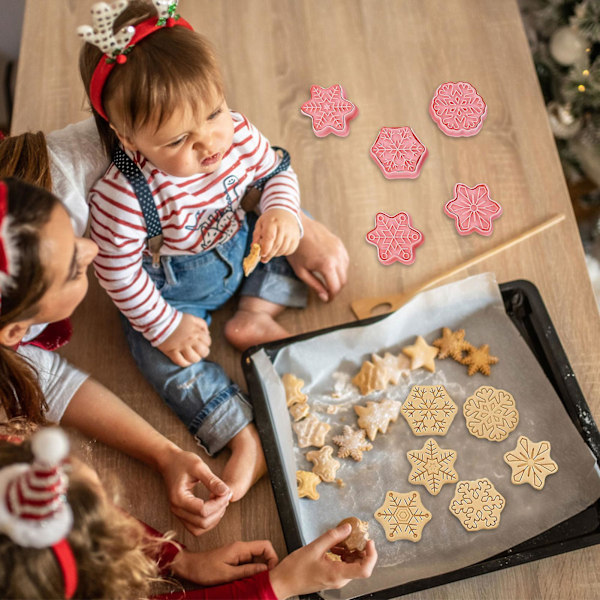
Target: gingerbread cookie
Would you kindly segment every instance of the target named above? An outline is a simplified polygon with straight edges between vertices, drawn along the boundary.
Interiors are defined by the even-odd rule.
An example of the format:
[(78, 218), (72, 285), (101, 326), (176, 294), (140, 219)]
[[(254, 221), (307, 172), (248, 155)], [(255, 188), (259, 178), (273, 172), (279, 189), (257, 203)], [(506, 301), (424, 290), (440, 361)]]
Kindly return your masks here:
[(402, 352), (411, 359), (410, 369), (413, 370), (422, 367), (431, 372), (435, 372), (435, 362), (434, 360), (440, 349), (428, 345), (424, 338), (422, 336), (418, 336), (414, 344), (402, 348)]
[(261, 255), (261, 246), (257, 243), (253, 243), (250, 250), (249, 254), (244, 258), (242, 263), (244, 274), (246, 277), (251, 273), (252, 273), (260, 261)]
[(383, 372), (385, 373), (386, 383), (392, 383), (393, 385), (397, 385), (401, 378), (408, 378), (410, 375), (410, 360), (403, 353), (397, 356), (387, 352), (383, 355), (383, 358), (376, 354), (372, 354), (372, 361), (375, 366)]
[(367, 401), (367, 406), (354, 406), (354, 410), (358, 416), (358, 426), (365, 430), (370, 440), (374, 441), (379, 431), (384, 434), (386, 433), (390, 422), (396, 422), (402, 405), (402, 403), (391, 399), (385, 399), (380, 402)]
[(462, 364), (468, 366), (468, 375), (470, 376), (474, 375), (478, 371), (489, 377), (491, 370), (489, 366), (498, 363), (499, 359), (496, 357), (489, 354), (489, 345), (486, 344), (478, 348), (470, 345), (466, 348), (466, 354), (458, 361)]
[(472, 435), (478, 438), (483, 438), (491, 441), (502, 442), (516, 428), (519, 421), (519, 416), (513, 396), (509, 392), (489, 386), (481, 386), (464, 402), (463, 411), (467, 428)]
[(383, 505), (377, 509), (374, 515), (376, 519), (383, 527), (388, 541), (407, 540), (417, 542), (421, 539), (423, 527), (432, 519), (431, 513), (425, 508), (421, 502), (419, 493), (415, 491), (407, 493), (388, 491)]
[(457, 456), (456, 451), (451, 449), (442, 449), (433, 438), (429, 438), (420, 450), (411, 450), (407, 452), (407, 457), (412, 466), (408, 479), (409, 483), (416, 485), (424, 485), (430, 494), (436, 495), (440, 492), (443, 485), (449, 483), (455, 483), (458, 479), (458, 475), (453, 466)]
[(475, 531), (483, 529), (494, 529), (500, 524), (500, 515), (505, 505), (505, 499), (486, 477), (472, 481), (461, 481), (457, 483), (455, 494), (451, 501), (449, 509), (457, 518), (467, 531)]
[(362, 461), (362, 452), (371, 450), (373, 446), (365, 440), (366, 433), (363, 429), (357, 430), (349, 426), (345, 425), (343, 429), (343, 434), (338, 436), (333, 437), (333, 442), (340, 447), (338, 453), (338, 457), (343, 458), (350, 456), (356, 461)]
[(297, 470), (296, 473), (296, 478), (298, 489), (298, 495), (300, 499), (306, 497), (314, 500), (318, 500), (320, 496), (316, 488), (321, 481), (318, 475), (312, 472)]
[(348, 517), (339, 522), (336, 527), (340, 526), (347, 523), (352, 527), (350, 535), (345, 540), (339, 544), (347, 553), (361, 552), (365, 550), (367, 542), (369, 539), (368, 526), (369, 528), (368, 522), (360, 520), (356, 517)]
[(540, 490), (544, 487), (546, 477), (557, 472), (558, 468), (557, 463), (550, 458), (551, 444), (547, 441), (533, 442), (525, 436), (520, 436), (515, 449), (504, 454), (504, 460), (512, 469), (511, 482), (516, 485), (528, 483), (535, 489)]
[(360, 390), (361, 395), (367, 395), (376, 390), (384, 390), (387, 386), (387, 370), (378, 367), (369, 361), (364, 361), (358, 374), (352, 379), (352, 383), (357, 386)]
[(340, 462), (334, 459), (332, 456), (334, 450), (331, 446), (327, 445), (316, 451), (311, 451), (306, 454), (307, 460), (314, 463), (312, 471), (320, 477), (324, 482), (333, 482), (336, 478), (336, 473), (340, 466)]
[(457, 407), (447, 392), (444, 386), (414, 385), (402, 406), (401, 411), (415, 435), (419, 436), (426, 435), (446, 435), (457, 411)]
[(304, 381), (289, 373), (285, 373), (281, 378), (285, 389), (287, 407), (289, 407), (297, 403), (305, 403), (308, 397), (301, 390), (304, 385)]
[(432, 342), (433, 346), (438, 348), (439, 352), (437, 356), (438, 359), (444, 359), (449, 356), (458, 362), (462, 359), (465, 351), (473, 347), (464, 339), (465, 333), (464, 329), (461, 329), (454, 332), (445, 326), (442, 330), (442, 337)]
[(297, 403), (290, 406), (289, 411), (295, 422), (299, 421), (305, 417), (309, 414), (310, 410), (309, 404), (305, 402), (303, 403)]
[(325, 444), (325, 438), (331, 427), (330, 425), (321, 421), (313, 414), (309, 414), (309, 416), (302, 420), (293, 424), (292, 426), (298, 438), (298, 445), (302, 448), (310, 446), (321, 447)]

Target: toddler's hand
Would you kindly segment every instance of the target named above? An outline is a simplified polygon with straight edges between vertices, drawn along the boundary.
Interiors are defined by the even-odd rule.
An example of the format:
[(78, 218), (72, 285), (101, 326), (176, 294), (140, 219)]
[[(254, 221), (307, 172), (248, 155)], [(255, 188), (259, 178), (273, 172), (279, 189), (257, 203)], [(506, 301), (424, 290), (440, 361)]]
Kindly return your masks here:
[(260, 244), (262, 253), (261, 259), (264, 264), (276, 256), (286, 256), (292, 254), (297, 249), (300, 238), (300, 230), (298, 220), (294, 214), (285, 209), (271, 208), (261, 215), (256, 224), (253, 237), (253, 243)]
[(178, 326), (175, 330), (158, 348), (176, 364), (183, 367), (189, 366), (208, 356), (211, 343), (211, 339), (207, 324), (205, 320), (187, 313), (182, 313), (182, 318)]

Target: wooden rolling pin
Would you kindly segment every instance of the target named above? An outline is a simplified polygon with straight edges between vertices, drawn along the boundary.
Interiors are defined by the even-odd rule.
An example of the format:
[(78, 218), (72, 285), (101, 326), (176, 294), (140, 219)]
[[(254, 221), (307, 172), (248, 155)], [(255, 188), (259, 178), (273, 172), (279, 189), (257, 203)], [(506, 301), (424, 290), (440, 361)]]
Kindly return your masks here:
[(437, 276), (415, 289), (400, 293), (391, 295), (358, 299), (351, 303), (351, 308), (357, 318), (362, 319), (370, 317), (373, 309), (381, 305), (389, 305), (387, 312), (395, 311), (418, 293), (432, 286), (464, 269), (468, 268), (490, 257), (539, 233), (544, 230), (557, 224), (565, 219), (565, 215), (561, 213), (501, 244)]

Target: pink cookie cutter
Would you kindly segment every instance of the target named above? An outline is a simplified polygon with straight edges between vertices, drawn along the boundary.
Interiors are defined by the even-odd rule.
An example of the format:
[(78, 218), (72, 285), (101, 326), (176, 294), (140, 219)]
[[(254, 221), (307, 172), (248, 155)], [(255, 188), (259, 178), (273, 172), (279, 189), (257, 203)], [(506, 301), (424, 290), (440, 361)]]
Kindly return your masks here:
[(343, 137), (347, 136), (349, 132), (349, 122), (358, 115), (358, 108), (345, 97), (344, 89), (341, 85), (337, 84), (326, 89), (316, 85), (311, 86), (311, 100), (302, 105), (301, 112), (312, 118), (312, 127), (316, 136), (323, 137), (331, 133)]
[(476, 135), (481, 129), (487, 114), (487, 105), (474, 87), (468, 82), (459, 81), (443, 83), (438, 87), (430, 104), (429, 111), (432, 118), (438, 126), (446, 135), (454, 137), (467, 137)]
[(378, 257), (380, 262), (385, 265), (389, 265), (397, 261), (407, 265), (413, 264), (415, 257), (415, 249), (425, 241), (422, 232), (412, 227), (410, 216), (405, 212), (401, 212), (393, 216), (381, 212), (376, 214), (376, 227), (366, 234), (366, 241), (378, 247)]
[(484, 236), (492, 235), (493, 229), (492, 220), (501, 216), (503, 212), (502, 207), (490, 197), (490, 190), (486, 184), (480, 184), (472, 188), (458, 182), (454, 189), (454, 198), (445, 204), (444, 211), (447, 215), (455, 220), (457, 232), (464, 236), (476, 232)]
[(413, 179), (418, 177), (423, 164), (428, 153), (427, 149), (421, 142), (410, 127), (399, 127), (395, 128), (383, 127), (380, 131), (376, 140), (370, 150), (370, 154), (380, 168), (384, 176), (388, 179)]

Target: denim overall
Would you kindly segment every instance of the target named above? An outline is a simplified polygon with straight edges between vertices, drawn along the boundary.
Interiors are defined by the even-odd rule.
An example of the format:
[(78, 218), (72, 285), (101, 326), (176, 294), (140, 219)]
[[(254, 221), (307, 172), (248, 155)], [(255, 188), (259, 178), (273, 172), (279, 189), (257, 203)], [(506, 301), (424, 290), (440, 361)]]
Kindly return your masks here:
[[(295, 275), (285, 257), (277, 257), (265, 264), (259, 263), (255, 271), (243, 280), (242, 258), (248, 254), (257, 217), (254, 213), (248, 213), (239, 231), (225, 243), (195, 255), (161, 256), (154, 250), (154, 257), (145, 255), (142, 260), (142, 265), (165, 300), (178, 311), (189, 313), (206, 320), (210, 324), (211, 312), (219, 308), (239, 290), (241, 295), (255, 296), (288, 307), (305, 307), (308, 289)], [(136, 363), (147, 380), (210, 455), (219, 451), (241, 430), (253, 420), (253, 411), (247, 398), (218, 364), (204, 359), (187, 367), (178, 366), (130, 325), (128, 319), (120, 314), (129, 346)], [(152, 195), (144, 175), (126, 153), (118, 147), (113, 156), (113, 161), (129, 181), (139, 201), (146, 223), (150, 249), (152, 238), (161, 235), (162, 230)], [(267, 179), (284, 169), (276, 169), (254, 185), (262, 189)]]

